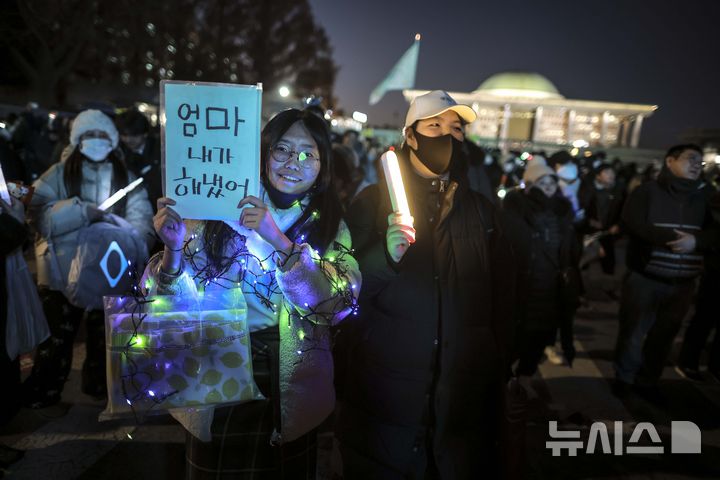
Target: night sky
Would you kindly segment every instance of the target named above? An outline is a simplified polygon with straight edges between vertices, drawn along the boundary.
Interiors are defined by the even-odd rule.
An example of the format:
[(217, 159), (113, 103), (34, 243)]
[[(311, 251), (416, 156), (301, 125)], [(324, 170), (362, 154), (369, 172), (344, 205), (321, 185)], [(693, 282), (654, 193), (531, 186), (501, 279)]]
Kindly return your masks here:
[(326, 30), (334, 49), (334, 58), (340, 69), (335, 85), (338, 106), (349, 112), (357, 110), (367, 113), (371, 124), (401, 125), (407, 106), (400, 92), (389, 92), (377, 106), (369, 107), (368, 96), (412, 42), (416, 32), (422, 33), (416, 84), (417, 89), (443, 89), (451, 91), (471, 91), (492, 74), (508, 70), (533, 71), (546, 76), (566, 98), (654, 104), (660, 107), (643, 125), (640, 147), (664, 148), (679, 141), (678, 135), (688, 128), (720, 128), (720, 1), (710, 0), (669, 1), (665, 0), (545, 1), (482, 1), (310, 0), (316, 18)]

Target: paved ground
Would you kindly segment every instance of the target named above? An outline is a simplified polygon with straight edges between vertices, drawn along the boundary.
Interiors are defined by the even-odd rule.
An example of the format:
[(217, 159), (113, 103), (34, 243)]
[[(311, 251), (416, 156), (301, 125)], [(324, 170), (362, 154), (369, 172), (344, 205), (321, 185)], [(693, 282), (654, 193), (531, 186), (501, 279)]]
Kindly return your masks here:
[[(531, 401), (528, 413), (525, 469), (527, 479), (659, 479), (720, 478), (720, 382), (695, 384), (681, 378), (668, 365), (661, 387), (671, 402), (666, 408), (659, 408), (633, 395), (621, 402), (610, 392), (611, 356), (617, 325), (617, 303), (601, 291), (619, 281), (604, 279), (593, 269), (586, 277), (590, 303), (578, 313), (576, 324), (577, 358), (572, 368), (544, 363), (532, 384), (539, 396)], [(94, 401), (79, 392), (80, 366), (84, 356), (84, 344), (77, 342), (73, 370), (60, 405), (41, 410), (23, 410), (11, 424), (0, 430), (0, 442), (26, 451), (25, 458), (4, 472), (7, 479), (27, 479), (178, 479), (184, 476), (184, 431), (168, 417), (155, 417), (139, 426), (129, 422), (98, 422), (97, 417), (104, 407), (102, 402)], [(544, 443), (549, 440), (548, 425), (549, 420), (557, 420), (559, 430), (581, 430), (581, 441), (586, 442), (591, 425), (599, 420), (608, 425), (611, 445), (615, 445), (613, 435), (614, 422), (622, 420), (624, 429), (623, 441), (626, 445), (637, 422), (653, 422), (665, 448), (665, 454), (637, 454), (620, 456), (598, 453), (591, 455), (581, 452), (575, 457), (553, 457)], [(670, 421), (693, 421), (702, 430), (702, 453), (698, 455), (670, 455)], [(328, 435), (321, 438), (319, 479), (340, 478), (331, 472), (337, 469), (338, 459), (333, 453), (332, 437)], [(640, 443), (649, 446), (647, 432)]]

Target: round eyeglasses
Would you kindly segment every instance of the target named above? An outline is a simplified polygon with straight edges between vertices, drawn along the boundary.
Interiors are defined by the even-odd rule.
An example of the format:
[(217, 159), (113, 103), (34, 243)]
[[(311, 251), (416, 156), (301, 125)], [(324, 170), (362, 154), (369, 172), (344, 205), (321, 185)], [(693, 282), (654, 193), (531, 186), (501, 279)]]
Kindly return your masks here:
[(319, 160), (313, 152), (309, 151), (295, 151), (284, 145), (277, 145), (279, 146), (272, 147), (270, 151), (272, 160), (279, 164), (285, 164), (295, 155), (301, 168), (306, 169), (312, 169)]

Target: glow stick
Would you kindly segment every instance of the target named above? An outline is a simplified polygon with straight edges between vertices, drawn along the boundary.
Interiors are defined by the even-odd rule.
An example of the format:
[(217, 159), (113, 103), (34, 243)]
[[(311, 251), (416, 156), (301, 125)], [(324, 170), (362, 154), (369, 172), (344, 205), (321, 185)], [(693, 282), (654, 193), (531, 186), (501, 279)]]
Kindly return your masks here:
[(394, 151), (390, 150), (382, 155), (381, 160), (390, 196), (393, 212), (402, 214), (402, 222), (411, 226), (414, 224), (410, 212), (397, 157)]
[(139, 185), (143, 182), (143, 178), (141, 177), (130, 183), (127, 187), (122, 188), (103, 202), (97, 207), (100, 210), (105, 211), (112, 207), (116, 203), (122, 198)]
[(4, 176), (1, 166), (0, 168), (0, 196), (4, 201), (10, 205), (11, 204), (11, 200), (10, 196)]

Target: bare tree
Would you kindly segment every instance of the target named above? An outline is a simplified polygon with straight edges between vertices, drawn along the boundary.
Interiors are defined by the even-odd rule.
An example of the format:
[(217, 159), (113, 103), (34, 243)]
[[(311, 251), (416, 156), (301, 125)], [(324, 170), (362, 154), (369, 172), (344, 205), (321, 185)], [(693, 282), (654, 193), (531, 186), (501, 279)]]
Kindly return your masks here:
[[(63, 87), (78, 78), (91, 82), (101, 82), (111, 88), (156, 91), (158, 81), (164, 79), (199, 80), (253, 84), (260, 81), (269, 89), (288, 83), (298, 95), (321, 95), (331, 102), (336, 70), (327, 36), (314, 19), (307, 0), (175, 0), (171, 2), (138, 0), (17, 0), (12, 7), (0, 9), (0, 27), (11, 57), (39, 100), (47, 105), (64, 100)], [(0, 82), (6, 81), (13, 73), (0, 73)]]

